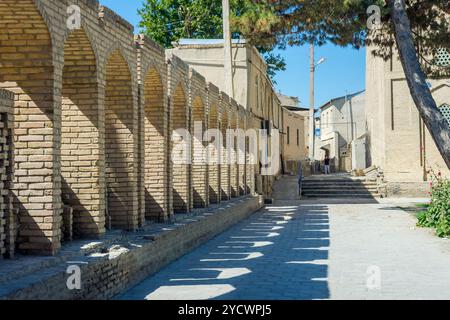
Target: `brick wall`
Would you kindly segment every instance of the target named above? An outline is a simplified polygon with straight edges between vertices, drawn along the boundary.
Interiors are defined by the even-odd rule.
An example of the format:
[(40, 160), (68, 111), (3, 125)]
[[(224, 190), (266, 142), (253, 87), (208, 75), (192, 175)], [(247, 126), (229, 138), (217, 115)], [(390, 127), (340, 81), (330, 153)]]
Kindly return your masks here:
[[(220, 203), (221, 199), (220, 192), (221, 194), (220, 163), (220, 149), (216, 147), (219, 144), (216, 144), (220, 138), (220, 143), (223, 143), (221, 136), (219, 137), (214, 137), (214, 141), (208, 146), (208, 154), (209, 164), (208, 168), (209, 176), (208, 174), (209, 188), (209, 203)], [(209, 107), (208, 116), (208, 129), (220, 131), (220, 104), (219, 89), (210, 83), (207, 84), (208, 109)]]
[[(191, 124), (191, 111), (189, 107), (189, 72), (188, 67), (181, 59), (169, 53), (168, 58), (170, 62), (168, 67), (169, 81), (170, 111), (170, 120), (169, 133), (175, 130), (184, 129), (190, 132)], [(175, 213), (188, 212), (192, 209), (191, 178), (191, 165), (185, 163), (192, 160), (190, 141), (184, 140), (181, 136), (172, 134), (171, 149), (172, 150), (171, 157), (176, 157), (181, 160), (183, 158), (187, 161), (179, 161), (184, 163), (175, 163), (172, 158), (171, 165), (173, 187), (172, 192), (173, 209)], [(180, 143), (184, 143), (184, 148), (177, 148), (177, 154), (174, 153), (174, 146), (180, 147)]]
[[(238, 104), (206, 81), (200, 74), (190, 71), (185, 62), (145, 37), (133, 35), (133, 27), (118, 15), (95, 0), (79, 0), (75, 2), (81, 9), (81, 27), (71, 29), (66, 8), (75, 3), (71, 0), (2, 0), (0, 6), (0, 89), (7, 89), (14, 94), (14, 124), (14, 134), (9, 133), (14, 143), (14, 170), (13, 205), (18, 217), (16, 225), (6, 219), (15, 217), (12, 212), (2, 215), (3, 233), (2, 250), (14, 254), (14, 248), (24, 253), (53, 255), (61, 248), (62, 230), (72, 230), (74, 237), (102, 238), (108, 228), (135, 230), (149, 220), (165, 221), (171, 218), (173, 212), (188, 212), (194, 207), (204, 207), (232, 197), (243, 193), (242, 188), (250, 190), (250, 180), (243, 167), (216, 164), (211, 166), (173, 163), (174, 129), (185, 128), (193, 134), (194, 120), (203, 122), (203, 130), (210, 128), (220, 129), (224, 135), (230, 126), (238, 127), (242, 121), (238, 116)], [(223, 148), (215, 153), (206, 155), (224, 159), (228, 157), (227, 149)], [(192, 149), (184, 155), (191, 159), (200, 148), (190, 141)], [(4, 225), (9, 223), (11, 232), (6, 234)]]
[(231, 197), (230, 175), (229, 152), (228, 147), (230, 143), (227, 137), (227, 131), (230, 127), (230, 99), (228, 95), (223, 92), (220, 92), (220, 125), (222, 132), (223, 141), (221, 153), (221, 161), (222, 159), (221, 168), (221, 199), (224, 201), (229, 200)]
[(144, 191), (145, 203), (144, 207), (145, 218), (165, 221), (170, 217), (170, 213), (168, 203), (168, 191), (169, 185), (168, 172), (169, 168), (167, 159), (169, 155), (168, 140), (170, 135), (169, 130), (169, 120), (167, 92), (167, 68), (165, 62), (165, 51), (151, 40), (143, 36), (139, 36), (137, 39), (139, 43), (138, 56), (138, 69), (140, 80), (140, 103), (142, 115), (141, 127), (142, 127), (141, 160), (144, 164), (142, 173), (139, 175), (142, 179)]
[(239, 196), (239, 183), (238, 179), (239, 173), (239, 167), (237, 163), (237, 131), (239, 126), (239, 122), (238, 105), (235, 101), (231, 99), (230, 102), (230, 129), (233, 131), (230, 131), (231, 136), (230, 137), (230, 144), (228, 149), (230, 153), (230, 157), (231, 161), (230, 166), (230, 178), (231, 196), (234, 198)]
[(248, 193), (246, 186), (246, 165), (247, 161), (246, 154), (246, 150), (245, 135), (247, 128), (245, 118), (246, 120), (246, 111), (242, 105), (239, 105), (238, 111), (239, 123), (239, 131), (238, 135), (239, 139), (238, 138), (239, 143), (237, 146), (238, 168), (238, 175), (239, 195), (244, 195)]
[(192, 150), (193, 154), (192, 175), (193, 201), (194, 208), (202, 208), (207, 207), (209, 203), (208, 194), (208, 176), (207, 155), (204, 146), (203, 137), (208, 125), (207, 117), (208, 103), (205, 79), (198, 73), (192, 69), (190, 69), (189, 94), (191, 103), (192, 117), (191, 129), (192, 135)]
[(13, 174), (13, 144), (12, 139), (14, 114), (13, 116), (14, 93), (0, 89), (0, 164), (1, 162), (0, 171), (0, 195), (1, 199), (0, 216), (0, 260), (5, 255), (10, 257), (14, 257), (14, 245), (17, 225), (16, 216), (14, 213), (12, 205), (12, 191), (11, 193)]

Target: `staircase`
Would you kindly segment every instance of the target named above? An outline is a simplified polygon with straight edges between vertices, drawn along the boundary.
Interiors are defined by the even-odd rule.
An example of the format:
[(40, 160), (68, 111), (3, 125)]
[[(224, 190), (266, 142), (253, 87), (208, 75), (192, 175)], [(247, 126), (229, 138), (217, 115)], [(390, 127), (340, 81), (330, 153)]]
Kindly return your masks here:
[(380, 196), (378, 192), (376, 182), (368, 182), (365, 178), (355, 177), (345, 174), (335, 174), (333, 175), (321, 175), (308, 177), (303, 180), (302, 189), (302, 196), (308, 198), (374, 198)]

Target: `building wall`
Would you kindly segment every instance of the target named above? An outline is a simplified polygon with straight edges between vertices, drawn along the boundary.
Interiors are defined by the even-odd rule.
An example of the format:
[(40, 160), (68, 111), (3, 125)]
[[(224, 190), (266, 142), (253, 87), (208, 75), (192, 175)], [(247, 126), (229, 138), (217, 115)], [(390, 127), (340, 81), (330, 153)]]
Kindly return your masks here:
[(209, 82), (207, 85), (207, 94), (208, 100), (207, 104), (208, 108), (208, 130), (214, 130), (215, 135), (208, 135), (208, 141), (209, 143), (207, 156), (209, 160), (208, 176), (209, 182), (209, 189), (208, 191), (209, 203), (215, 204), (220, 203), (221, 199), (221, 159), (220, 161), (221, 153), (220, 145), (223, 143), (221, 132), (221, 124), (220, 93), (218, 87)]
[[(182, 59), (191, 66), (199, 73), (205, 76), (206, 80), (218, 87), (223, 87), (224, 81), (225, 83), (223, 68), (224, 68), (223, 55), (223, 45), (183, 45), (170, 50), (169, 51)], [(245, 44), (234, 44), (232, 47), (233, 65), (234, 69), (233, 75), (234, 85), (234, 97), (237, 102), (246, 106), (248, 105), (247, 63), (248, 55), (248, 51)]]
[(0, 260), (3, 255), (10, 257), (14, 257), (15, 247), (15, 241), (17, 230), (17, 215), (14, 213), (12, 204), (13, 196), (12, 190), (14, 158), (13, 150), (14, 110), (14, 95), (12, 92), (0, 89), (0, 145), (2, 164), (0, 191), (1, 202), (0, 213)]
[[(166, 65), (164, 49), (151, 40), (141, 35), (136, 37), (138, 44), (138, 72), (140, 87), (140, 136), (140, 160), (142, 164), (138, 177), (139, 185), (143, 188), (140, 211), (144, 213), (144, 218), (160, 221), (168, 220), (171, 215), (169, 193), (169, 178), (171, 174), (169, 156), (169, 140), (171, 135), (169, 129), (168, 78), (168, 70)], [(151, 144), (152, 148), (144, 147)]]
[(208, 194), (209, 188), (207, 184), (208, 178), (208, 169), (205, 149), (203, 140), (205, 131), (207, 130), (208, 121), (207, 112), (209, 108), (207, 104), (208, 103), (207, 90), (205, 78), (193, 69), (190, 67), (189, 92), (190, 106), (192, 117), (191, 129), (192, 135), (192, 142), (191, 149), (193, 153), (192, 156), (192, 185), (193, 195), (192, 199), (194, 208), (203, 208), (208, 206), (209, 202)]
[[(305, 124), (304, 117), (297, 114), (286, 109), (283, 109), (284, 119), (283, 127), (283, 131), (285, 134), (285, 139), (284, 150), (283, 154), (286, 161), (293, 161), (304, 160), (308, 156), (304, 138), (305, 130)], [(297, 138), (297, 132), (298, 134), (298, 141)]]
[[(359, 138), (364, 135), (366, 131), (365, 110), (365, 93), (361, 93), (357, 95), (345, 97), (331, 101), (329, 105), (321, 108), (320, 123), (321, 134), (316, 152), (316, 159), (321, 160), (325, 156), (325, 152), (319, 149), (325, 146), (329, 152), (330, 159), (335, 159), (335, 164), (340, 170), (347, 171), (352, 171), (350, 156), (350, 152), (351, 148), (349, 146), (354, 140)], [(344, 156), (342, 152), (347, 150), (347, 156)]]
[[(367, 49), (367, 86), (366, 109), (366, 120), (368, 131), (368, 156), (369, 164), (380, 167), (384, 173), (384, 177), (387, 182), (424, 182), (427, 178), (427, 170), (432, 169), (449, 176), (449, 171), (430, 136), (429, 132), (421, 120), (408, 88), (401, 64), (396, 54), (388, 62), (371, 55), (371, 48)], [(450, 86), (448, 78), (441, 80), (429, 80), (433, 96), (438, 106), (450, 102)]]

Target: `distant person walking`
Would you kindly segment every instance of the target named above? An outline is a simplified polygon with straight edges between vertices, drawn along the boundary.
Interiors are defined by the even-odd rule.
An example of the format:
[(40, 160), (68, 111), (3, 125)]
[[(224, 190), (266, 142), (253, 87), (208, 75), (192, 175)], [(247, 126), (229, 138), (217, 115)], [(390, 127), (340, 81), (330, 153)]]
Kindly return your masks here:
[(330, 173), (330, 159), (328, 155), (326, 155), (324, 161), (324, 171), (325, 175), (331, 174)]

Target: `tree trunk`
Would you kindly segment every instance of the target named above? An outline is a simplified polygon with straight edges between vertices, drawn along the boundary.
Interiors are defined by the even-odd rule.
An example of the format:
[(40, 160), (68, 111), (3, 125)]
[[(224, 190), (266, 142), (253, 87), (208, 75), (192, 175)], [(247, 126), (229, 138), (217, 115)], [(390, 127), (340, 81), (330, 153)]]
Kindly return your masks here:
[(427, 83), (425, 75), (421, 68), (412, 35), (410, 22), (406, 12), (405, 0), (390, 0), (389, 2), (392, 19), (395, 31), (395, 38), (403, 68), (411, 94), (419, 113), (430, 133), (448, 168), (450, 168), (450, 128), (443, 115), (437, 107)]

